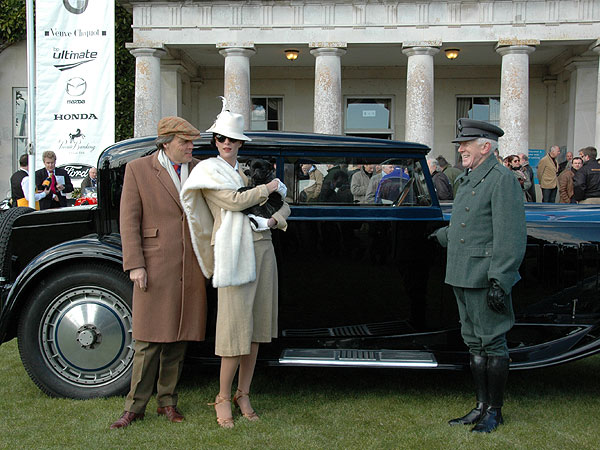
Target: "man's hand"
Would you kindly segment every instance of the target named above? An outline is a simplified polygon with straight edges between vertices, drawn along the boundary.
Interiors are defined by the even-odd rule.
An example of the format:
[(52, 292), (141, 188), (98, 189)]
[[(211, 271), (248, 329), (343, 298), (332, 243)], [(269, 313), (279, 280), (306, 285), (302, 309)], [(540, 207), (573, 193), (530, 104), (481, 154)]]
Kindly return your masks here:
[(439, 230), (435, 230), (435, 231), (428, 235), (427, 238), (427, 239), (435, 242), (438, 243), (437, 236), (437, 231)]
[(147, 287), (147, 273), (145, 268), (141, 267), (141, 268), (132, 269), (130, 272), (130, 278), (134, 285), (143, 291), (146, 291)]
[(59, 184), (56, 186), (57, 190), (61, 191), (65, 189), (65, 186), (63, 184)]
[(507, 296), (500, 286), (497, 280), (493, 279), (487, 296), (487, 305), (489, 309), (497, 313), (501, 313), (505, 312), (506, 308), (505, 298)]

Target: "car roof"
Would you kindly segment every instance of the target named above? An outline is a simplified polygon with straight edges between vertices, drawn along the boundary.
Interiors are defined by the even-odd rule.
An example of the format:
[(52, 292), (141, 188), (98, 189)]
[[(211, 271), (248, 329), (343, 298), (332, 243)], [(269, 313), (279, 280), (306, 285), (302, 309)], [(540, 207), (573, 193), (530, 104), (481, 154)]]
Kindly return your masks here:
[[(252, 140), (244, 143), (243, 150), (259, 149), (266, 152), (274, 150), (285, 152), (289, 148), (292, 152), (299, 149), (321, 151), (326, 148), (328, 152), (353, 153), (366, 151), (368, 153), (390, 153), (399, 156), (403, 154), (424, 155), (430, 151), (429, 147), (418, 143), (363, 137), (330, 135), (311, 133), (287, 132), (265, 132), (245, 132)], [(103, 161), (109, 160), (113, 166), (116, 161), (130, 160), (134, 157), (138, 157), (155, 152), (154, 140), (157, 136), (150, 136), (139, 138), (133, 138), (119, 142), (107, 148), (101, 155), (99, 161), (99, 167), (103, 167)], [(200, 150), (209, 146), (212, 133), (202, 133), (199, 139), (194, 141), (195, 153)]]

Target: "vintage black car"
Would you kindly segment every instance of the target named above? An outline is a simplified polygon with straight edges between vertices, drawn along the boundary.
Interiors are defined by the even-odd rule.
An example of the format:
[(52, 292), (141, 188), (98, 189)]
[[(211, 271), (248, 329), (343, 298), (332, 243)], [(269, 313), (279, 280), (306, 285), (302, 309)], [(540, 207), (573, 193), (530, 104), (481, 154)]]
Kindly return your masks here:
[[(332, 366), (437, 369), (462, 369), (468, 366), (468, 354), (460, 336), (458, 315), (453, 293), (444, 282), (446, 251), (426, 237), (434, 230), (448, 223), (452, 204), (439, 205), (425, 159), (429, 149), (418, 144), (375, 139), (287, 133), (250, 133), (251, 139), (240, 152), (242, 158), (262, 157), (275, 163), (278, 177), (285, 181), (292, 211), (287, 232), (273, 233), (280, 277), (279, 336), (271, 345), (262, 345), (259, 357), (265, 364), (287, 366)], [(119, 228), (119, 203), (126, 163), (156, 150), (151, 137), (118, 142), (99, 157), (99, 204), (36, 212), (26, 208), (14, 208), (0, 214), (0, 278), (1, 290), (0, 343), (17, 336), (22, 362), (35, 383), (49, 395), (85, 398), (123, 393), (128, 389), (132, 358), (131, 315), (132, 284), (122, 270)], [(527, 204), (528, 244), (520, 271), (522, 278), (512, 293), (518, 323), (508, 335), (513, 370), (551, 366), (600, 352), (600, 208), (595, 206)], [(360, 164), (393, 165), (400, 175), (395, 194), (379, 197), (376, 203), (355, 203), (349, 189), (350, 176), (326, 177), (319, 195), (307, 195), (306, 189), (318, 189), (301, 167), (310, 164), (325, 174), (341, 171), (350, 175)], [(210, 287), (207, 341), (189, 348), (189, 359), (206, 364), (219, 362), (213, 353), (216, 292)], [(217, 154), (210, 147), (208, 134), (195, 141), (194, 156), (204, 158)]]

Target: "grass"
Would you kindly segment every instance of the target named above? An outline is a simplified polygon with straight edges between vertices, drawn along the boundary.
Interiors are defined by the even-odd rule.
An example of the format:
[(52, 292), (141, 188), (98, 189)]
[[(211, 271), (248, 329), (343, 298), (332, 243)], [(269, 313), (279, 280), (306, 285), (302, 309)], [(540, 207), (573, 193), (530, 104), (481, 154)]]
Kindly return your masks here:
[(218, 388), (217, 368), (187, 367), (180, 383), (180, 408), (187, 418), (183, 424), (172, 424), (155, 414), (156, 402), (151, 400), (146, 418), (124, 430), (109, 430), (108, 426), (120, 415), (123, 407), (123, 397), (82, 401), (50, 398), (37, 389), (21, 365), (15, 340), (0, 346), (0, 448), (36, 448), (149, 449), (153, 448), (192, 449), (226, 448), (275, 449), (444, 449), (448, 448), (591, 449), (600, 448), (600, 356), (544, 370), (511, 373), (504, 412), (506, 424), (490, 435), (475, 435), (466, 427), (449, 427), (445, 421), (469, 410), (475, 404), (469, 375), (461, 372), (283, 368), (258, 367), (253, 386), (253, 404), (261, 416), (259, 423), (249, 423), (237, 414), (234, 430), (220, 430), (216, 424), (213, 409), (205, 404), (213, 400)]

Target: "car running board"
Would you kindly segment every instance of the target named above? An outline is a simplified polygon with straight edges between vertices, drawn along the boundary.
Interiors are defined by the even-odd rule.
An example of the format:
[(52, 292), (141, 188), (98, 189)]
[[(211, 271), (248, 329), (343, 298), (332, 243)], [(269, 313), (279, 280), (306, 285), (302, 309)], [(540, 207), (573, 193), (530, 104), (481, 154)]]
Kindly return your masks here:
[(321, 366), (372, 367), (405, 368), (436, 368), (438, 364), (433, 354), (429, 352), (415, 351), (375, 350), (370, 351), (366, 350), (342, 349), (284, 349), (278, 362), (283, 365), (298, 366)]

